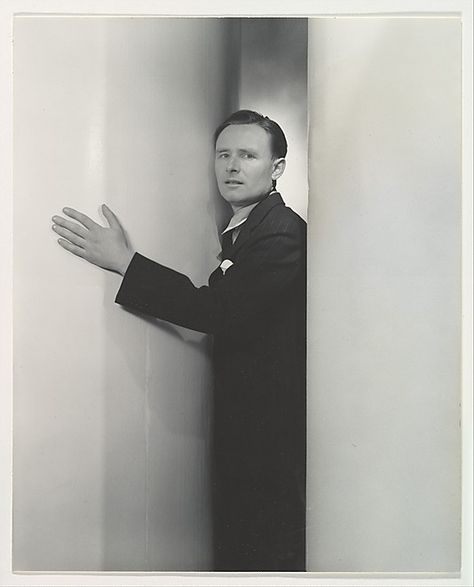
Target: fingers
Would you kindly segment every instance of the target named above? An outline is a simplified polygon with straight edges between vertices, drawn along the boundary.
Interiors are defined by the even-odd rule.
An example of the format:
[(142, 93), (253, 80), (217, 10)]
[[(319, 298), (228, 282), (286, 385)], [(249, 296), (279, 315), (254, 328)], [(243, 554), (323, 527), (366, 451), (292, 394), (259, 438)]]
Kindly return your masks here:
[(55, 224), (60, 226), (75, 234), (80, 237), (85, 238), (88, 231), (82, 226), (74, 222), (70, 221), (58, 216), (53, 216), (52, 220)]
[(121, 225), (116, 216), (106, 204), (102, 204), (102, 211), (110, 227), (117, 228), (121, 228)]
[(74, 209), (70, 208), (64, 208), (63, 211), (66, 215), (76, 220), (85, 226), (89, 230), (97, 226), (101, 226), (96, 223), (90, 218), (84, 214)]
[(59, 245), (70, 252), (77, 256), (81, 257), (85, 257), (86, 251), (82, 248), (62, 238), (59, 238), (58, 241)]
[(55, 224), (51, 227), (55, 232), (69, 241), (74, 244), (84, 249), (85, 240), (74, 232), (62, 227)]

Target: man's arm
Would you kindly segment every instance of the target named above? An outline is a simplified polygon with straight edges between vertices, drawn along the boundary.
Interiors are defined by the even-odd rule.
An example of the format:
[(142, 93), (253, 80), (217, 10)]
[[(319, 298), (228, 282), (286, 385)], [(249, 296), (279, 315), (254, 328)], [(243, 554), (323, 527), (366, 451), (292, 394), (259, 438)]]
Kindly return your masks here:
[(225, 332), (237, 335), (245, 333), (247, 326), (260, 319), (279, 299), (301, 285), (305, 268), (306, 239), (305, 224), (295, 216), (290, 220), (265, 231), (259, 229), (257, 237), (251, 236), (234, 263), (214, 286), (196, 287), (187, 276), (132, 251), (124, 230), (111, 210), (104, 205), (102, 209), (110, 227), (102, 227), (83, 214), (71, 208), (65, 208), (64, 213), (80, 223), (73, 222), (57, 216), (53, 217), (53, 229), (62, 237), (58, 241), (62, 247), (93, 264), (123, 274), (124, 278), (116, 298), (117, 303), (155, 317), (202, 332), (210, 333)]
[(195, 287), (188, 277), (138, 254), (134, 256), (126, 272), (116, 299), (117, 303), (155, 317), (202, 332), (213, 333), (223, 332), (239, 335), (243, 334), (248, 326), (261, 319), (284, 296), (291, 295), (296, 287), (304, 287), (306, 242), (304, 222), (292, 221), (279, 230), (260, 234), (258, 238), (250, 238), (248, 244), (223, 277), (212, 286)]

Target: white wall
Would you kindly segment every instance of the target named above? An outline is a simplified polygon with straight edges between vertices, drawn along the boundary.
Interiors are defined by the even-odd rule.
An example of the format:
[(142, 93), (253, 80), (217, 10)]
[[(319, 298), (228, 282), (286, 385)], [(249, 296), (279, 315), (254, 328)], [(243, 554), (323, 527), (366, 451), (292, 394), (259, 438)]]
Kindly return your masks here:
[(201, 285), (215, 266), (219, 246), (216, 227), (216, 195), (210, 164), (212, 130), (232, 108), (227, 82), (234, 24), (217, 19), (51, 18), (16, 17), (14, 34), (15, 134), (14, 287), (14, 569), (19, 570), (196, 570), (210, 568), (207, 462), (210, 377), (207, 340), (202, 335), (132, 315), (112, 302), (121, 279), (91, 266), (60, 249), (50, 228), (50, 217), (68, 204), (100, 220), (97, 207), (106, 201), (124, 223), (137, 250), (186, 273)]
[(307, 19), (287, 18), (243, 18), (240, 27), (241, 35), (239, 107), (255, 110), (275, 120), (284, 130), (288, 143), (287, 167), (283, 176), (278, 181), (278, 187), (286, 203), (302, 217), (307, 219), (308, 192), (307, 131), (307, 50), (308, 30)]
[(309, 510), (308, 519), (309, 569), (324, 571), (459, 571), (460, 527), (460, 141), (460, 53), (461, 27), (459, 19), (337, 19), (314, 19), (310, 23), (310, 137), (309, 364)]

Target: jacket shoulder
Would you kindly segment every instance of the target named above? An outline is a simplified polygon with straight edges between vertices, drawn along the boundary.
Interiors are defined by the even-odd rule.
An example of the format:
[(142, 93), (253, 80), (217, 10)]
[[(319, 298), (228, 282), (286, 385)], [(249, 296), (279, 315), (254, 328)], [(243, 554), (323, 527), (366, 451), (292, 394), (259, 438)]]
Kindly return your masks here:
[(282, 204), (273, 207), (262, 221), (261, 225), (261, 229), (266, 232), (269, 231), (282, 233), (294, 233), (302, 236), (306, 234), (307, 224), (299, 215), (286, 205)]

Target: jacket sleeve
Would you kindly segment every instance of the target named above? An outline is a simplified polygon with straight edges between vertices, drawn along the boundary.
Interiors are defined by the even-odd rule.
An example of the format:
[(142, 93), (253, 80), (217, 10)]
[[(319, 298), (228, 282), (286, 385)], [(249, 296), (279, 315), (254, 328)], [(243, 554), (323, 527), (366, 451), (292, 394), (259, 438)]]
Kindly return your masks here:
[(281, 298), (300, 285), (306, 268), (306, 251), (305, 224), (301, 221), (284, 225), (281, 229), (262, 233), (255, 239), (250, 238), (233, 264), (219, 280), (211, 286), (195, 287), (188, 277), (136, 253), (125, 274), (116, 298), (117, 303), (155, 317), (198, 331), (213, 334), (245, 329), (246, 325), (257, 318)]

